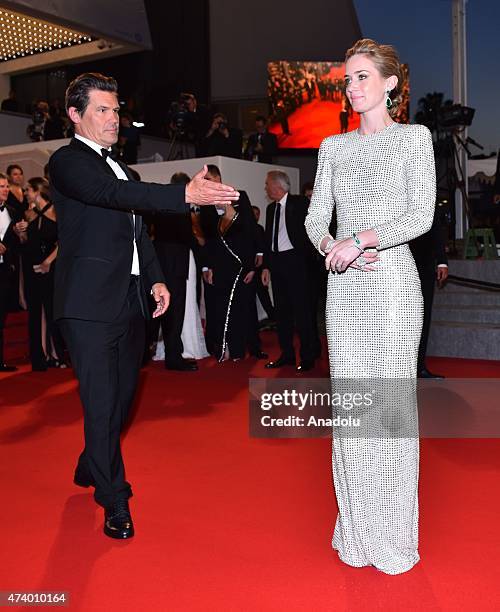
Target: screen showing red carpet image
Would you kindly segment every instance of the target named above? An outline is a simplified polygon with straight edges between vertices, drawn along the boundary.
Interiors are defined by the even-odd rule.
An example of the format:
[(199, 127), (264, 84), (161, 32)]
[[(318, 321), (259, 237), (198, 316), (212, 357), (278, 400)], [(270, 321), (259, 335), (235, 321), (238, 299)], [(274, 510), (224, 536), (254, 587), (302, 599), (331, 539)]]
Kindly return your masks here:
[[(344, 86), (345, 66), (344, 62), (278, 61), (268, 62), (268, 97), (272, 115), (269, 130), (277, 135), (279, 149), (305, 149), (318, 148), (324, 137), (353, 130), (359, 127), (359, 116), (353, 112), (344, 94)], [(407, 123), (409, 119), (409, 92), (408, 65), (403, 65), (405, 80), (403, 88), (403, 98), (395, 118), (398, 122)]]

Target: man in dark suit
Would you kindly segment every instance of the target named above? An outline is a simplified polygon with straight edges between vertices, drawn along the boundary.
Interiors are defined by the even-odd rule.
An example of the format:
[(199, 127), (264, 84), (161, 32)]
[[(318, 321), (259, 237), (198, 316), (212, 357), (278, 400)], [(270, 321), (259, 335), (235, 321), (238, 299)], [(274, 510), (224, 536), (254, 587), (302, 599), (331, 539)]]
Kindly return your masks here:
[(230, 127), (226, 116), (221, 113), (216, 113), (213, 118), (212, 123), (205, 137), (203, 145), (204, 156), (225, 156), (240, 159), (242, 155), (242, 141), (243, 135), (240, 129)]
[(0, 173), (0, 372), (12, 372), (17, 370), (17, 367), (4, 364), (4, 342), (3, 333), (8, 307), (9, 298), (11, 286), (11, 280), (15, 272), (16, 255), (18, 252), (19, 240), (15, 230), (15, 225), (20, 219), (16, 210), (6, 203), (9, 195), (9, 184), (8, 177), (4, 174)]
[(313, 369), (315, 356), (313, 318), (311, 312), (310, 289), (308, 276), (309, 260), (311, 252), (304, 224), (308, 206), (306, 197), (290, 195), (290, 181), (288, 175), (281, 171), (272, 171), (267, 174), (265, 187), (267, 195), (272, 202), (268, 205), (266, 212), (266, 259), (262, 273), (262, 282), (268, 286), (271, 274), (279, 341), (281, 350), (281, 354), (279, 358), (266, 364), (266, 368), (276, 368), (286, 365), (295, 365), (295, 352), (293, 343), (294, 323), (297, 329), (300, 340), (300, 362), (296, 369), (299, 373)]
[(253, 161), (271, 164), (273, 156), (276, 155), (278, 148), (277, 136), (267, 130), (267, 121), (264, 116), (258, 115), (255, 120), (256, 132), (249, 136), (247, 146), (245, 150), (244, 158)]
[(55, 280), (54, 315), (60, 322), (80, 386), (80, 394), (84, 411), (85, 447), (79, 459), (74, 478), (76, 485), (95, 487), (95, 499), (105, 510), (104, 533), (110, 537), (123, 539), (135, 535), (128, 502), (132, 489), (126, 480), (120, 445), (120, 433), (127, 418), (134, 396), (144, 345), (144, 318), (148, 315), (148, 293), (157, 304), (152, 317), (161, 316), (168, 307), (169, 295), (153, 248), (141, 219), (134, 211), (167, 211), (184, 213), (187, 201), (198, 204), (227, 203), (239, 197), (232, 188), (204, 181), (205, 168), (186, 186), (149, 184), (135, 181), (124, 164), (114, 161), (109, 154), (118, 137), (119, 109), (116, 80), (96, 73), (86, 73), (73, 80), (66, 92), (66, 110), (75, 128), (75, 137), (70, 144), (55, 152), (50, 159), (50, 171), (52, 196), (57, 212), (59, 231), (59, 249)]
[(416, 264), (420, 279), (423, 298), (424, 310), (422, 333), (419, 346), (417, 368), (417, 374), (419, 378), (434, 378), (439, 379), (444, 377), (428, 370), (425, 362), (427, 346), (431, 323), (433, 299), (436, 281), (441, 284), (445, 282), (448, 275), (448, 262), (445, 249), (444, 228), (437, 209), (432, 226), (430, 231), (413, 240), (409, 244)]
[[(193, 239), (190, 214), (188, 208), (183, 214), (167, 215), (155, 214), (152, 218), (154, 229), (154, 243), (156, 254), (170, 293), (170, 302), (168, 310), (159, 320), (162, 328), (163, 340), (165, 347), (165, 368), (170, 370), (189, 371), (197, 371), (198, 367), (195, 361), (182, 358), (184, 349), (181, 337), (185, 312), (187, 281), (189, 274), (189, 259), (190, 249)], [(171, 183), (175, 185), (188, 184), (191, 178), (183, 173), (177, 173), (172, 176)], [(156, 338), (158, 338), (158, 326), (154, 321), (152, 325)]]
[[(263, 285), (261, 275), (260, 273), (256, 275), (255, 283), (256, 285), (256, 294), (259, 299), (263, 309), (266, 313), (269, 326), (275, 326), (275, 313), (273, 304), (269, 292), (269, 287)], [(265, 230), (263, 226), (259, 224), (260, 216), (260, 209), (256, 206), (251, 206), (256, 220), (258, 231), (260, 235), (262, 243), (265, 244)], [(257, 267), (258, 268), (262, 268), (263, 263), (263, 259)]]

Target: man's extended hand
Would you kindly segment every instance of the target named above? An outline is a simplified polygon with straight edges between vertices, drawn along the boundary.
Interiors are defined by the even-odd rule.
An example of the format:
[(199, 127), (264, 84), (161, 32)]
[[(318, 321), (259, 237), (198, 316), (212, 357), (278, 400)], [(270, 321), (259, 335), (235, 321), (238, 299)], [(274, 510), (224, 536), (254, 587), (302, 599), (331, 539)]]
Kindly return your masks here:
[(219, 205), (226, 205), (239, 199), (239, 192), (232, 187), (219, 183), (205, 179), (208, 170), (206, 164), (201, 171), (196, 174), (186, 186), (186, 202), (191, 204), (204, 205), (218, 204)]
[(270, 273), (269, 269), (265, 268), (264, 268), (261, 273), (261, 280), (263, 285), (267, 287), (268, 285), (269, 287), (270, 279)]
[(153, 318), (157, 318), (166, 312), (170, 302), (170, 294), (165, 284), (163, 283), (155, 283), (152, 287), (152, 295), (155, 302), (157, 306), (155, 310), (152, 315)]

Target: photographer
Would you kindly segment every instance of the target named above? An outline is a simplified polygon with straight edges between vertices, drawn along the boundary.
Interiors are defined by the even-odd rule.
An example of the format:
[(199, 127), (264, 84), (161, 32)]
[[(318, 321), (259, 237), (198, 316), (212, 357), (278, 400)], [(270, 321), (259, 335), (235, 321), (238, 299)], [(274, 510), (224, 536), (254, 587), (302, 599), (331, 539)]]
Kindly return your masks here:
[(169, 109), (168, 118), (168, 130), (170, 139), (176, 139), (194, 145), (197, 156), (202, 156), (204, 152), (203, 147), (204, 137), (208, 127), (208, 109), (203, 105), (199, 105), (195, 96), (190, 93), (181, 93), (177, 101), (172, 102)]
[(240, 159), (242, 155), (242, 130), (229, 127), (227, 119), (225, 115), (221, 113), (216, 113), (213, 118), (212, 124), (206, 135), (204, 145), (205, 155), (210, 156), (214, 156), (218, 155)]
[(49, 106), (47, 102), (43, 101), (39, 101), (36, 105), (33, 114), (33, 123), (27, 127), (27, 134), (32, 141), (37, 142), (44, 140), (45, 125), (47, 120), (49, 117)]

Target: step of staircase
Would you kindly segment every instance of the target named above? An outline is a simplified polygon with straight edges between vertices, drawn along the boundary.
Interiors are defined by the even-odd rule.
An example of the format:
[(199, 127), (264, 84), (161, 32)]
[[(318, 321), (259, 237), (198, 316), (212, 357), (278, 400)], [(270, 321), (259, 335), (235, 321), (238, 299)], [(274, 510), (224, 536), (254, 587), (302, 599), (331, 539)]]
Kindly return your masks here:
[(500, 360), (500, 324), (478, 323), (470, 323), (458, 321), (433, 321), (430, 333), (427, 354), (431, 356), (456, 357), (474, 359)]
[[(449, 282), (441, 289), (436, 289), (434, 297), (432, 320), (427, 354), (433, 356), (456, 357), (478, 359), (500, 360), (500, 291), (483, 290)], [(450, 262), (450, 274), (466, 278), (480, 280), (492, 283), (500, 283), (500, 261), (471, 261), (455, 260)]]
[(432, 321), (437, 322), (458, 321), (456, 322), (477, 323), (500, 324), (500, 307), (496, 305), (491, 305), (483, 304), (479, 305), (441, 304), (434, 304), (433, 309)]

